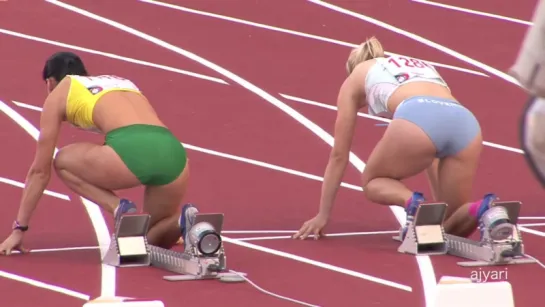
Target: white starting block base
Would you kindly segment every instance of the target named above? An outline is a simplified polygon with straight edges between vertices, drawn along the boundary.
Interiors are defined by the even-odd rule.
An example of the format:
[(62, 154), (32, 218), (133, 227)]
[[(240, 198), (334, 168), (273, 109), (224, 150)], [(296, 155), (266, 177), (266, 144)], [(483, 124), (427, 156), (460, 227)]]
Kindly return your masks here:
[(521, 235), (517, 225), (521, 204), (517, 201), (495, 202), (494, 206), (504, 207), (506, 211), (513, 228), (512, 234), (506, 240), (493, 240), (490, 229), (485, 229), (482, 241), (476, 241), (456, 236), (445, 234), (442, 224), (447, 205), (443, 203), (429, 204), (423, 204), (418, 209), (412, 224), (408, 226), (406, 237), (401, 241), (401, 233), (393, 239), (402, 242), (398, 250), (399, 252), (417, 255), (428, 255), (447, 254), (471, 260), (458, 262), (459, 266), (471, 267), (537, 263), (534, 259), (524, 256), (524, 247)]
[(515, 307), (513, 294), (511, 285), (508, 281), (495, 282), (475, 283), (468, 279), (454, 278), (442, 278), (436, 288), (432, 307)]

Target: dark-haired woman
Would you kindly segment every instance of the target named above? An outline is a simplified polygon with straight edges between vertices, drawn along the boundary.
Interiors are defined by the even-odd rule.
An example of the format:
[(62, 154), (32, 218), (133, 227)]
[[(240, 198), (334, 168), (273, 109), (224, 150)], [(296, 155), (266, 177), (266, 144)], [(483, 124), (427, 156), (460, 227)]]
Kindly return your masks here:
[[(40, 132), (34, 160), (28, 172), (19, 210), (11, 234), (0, 246), (0, 252), (10, 254), (12, 250), (27, 251), (22, 247), (23, 233), (28, 230), (31, 216), (50, 179), (52, 167), (67, 186), (76, 193), (96, 203), (106, 211), (113, 215), (117, 223), (123, 214), (136, 212), (136, 205), (128, 199), (120, 199), (113, 191), (145, 185), (143, 210), (151, 215), (148, 236), (149, 243), (167, 248), (172, 247), (180, 237), (184, 237), (198, 211), (196, 207), (189, 204), (179, 207), (185, 193), (189, 175), (188, 161), (184, 147), (162, 122), (149, 102), (134, 83), (127, 79), (111, 75), (89, 76), (83, 63), (77, 55), (67, 52), (59, 52), (48, 58), (43, 71), (43, 76), (48, 92), (40, 119)], [(66, 121), (78, 128), (105, 134), (105, 145), (80, 142), (65, 146), (53, 157), (62, 121)]]
[[(408, 222), (412, 221), (419, 206), (426, 201), (422, 193), (410, 190), (401, 181), (427, 170), (434, 198), (448, 204), (444, 227), (447, 233), (466, 237), (474, 231), (485, 213), (494, 203), (497, 198), (494, 194), (487, 194), (480, 201), (470, 202), (473, 183), (482, 147), (482, 137), (479, 123), (473, 114), (453, 97), (447, 84), (433, 66), (418, 59), (400, 56), (386, 57), (381, 43), (375, 38), (371, 38), (352, 50), (346, 64), (348, 75), (339, 92), (337, 104), (338, 108), (335, 126), (335, 140), (325, 172), (318, 215), (304, 223), (294, 238), (304, 239), (312, 234), (318, 239), (328, 221), (338, 188), (349, 159), (350, 149), (359, 109), (367, 107), (370, 114), (392, 119), (382, 138), (372, 151), (362, 175), (362, 186), (367, 199), (378, 204), (405, 208)], [(511, 224), (505, 223), (492, 229), (500, 239), (509, 236), (512, 229)], [(401, 230), (402, 237), (406, 232), (404, 226)]]

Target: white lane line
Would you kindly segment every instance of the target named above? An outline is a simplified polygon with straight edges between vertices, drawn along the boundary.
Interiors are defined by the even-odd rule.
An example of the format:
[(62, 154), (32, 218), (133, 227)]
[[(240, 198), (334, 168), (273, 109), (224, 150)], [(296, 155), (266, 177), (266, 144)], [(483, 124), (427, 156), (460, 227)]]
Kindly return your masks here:
[[(30, 250), (31, 253), (40, 253), (59, 252), (73, 251), (90, 250), (97, 250), (101, 248), (98, 246), (82, 246), (80, 247), (74, 247), (54, 248), (34, 249)], [(21, 252), (15, 251), (12, 253), (19, 253)]]
[(145, 66), (152, 67), (184, 75), (209, 81), (222, 84), (229, 84), (221, 79), (192, 72), (171, 67), (140, 60), (122, 56), (114, 54), (77, 46), (43, 38), (25, 34), (5, 29), (0, 28), (0, 33), (7, 35), (56, 46), (70, 49), (114, 59)]
[(480, 11), (464, 8), (432, 1), (422, 0), (410, 0), (413, 2), (424, 4), (432, 6), (439, 7), (451, 10), (467, 13), (475, 15), (497, 19), (514, 23), (530, 26), (534, 24), (532, 22), (514, 18), (504, 16)]
[(373, 18), (359, 13), (354, 12), (336, 5), (331, 4), (320, 0), (307, 0), (308, 2), (316, 4), (326, 8), (364, 21), (398, 34), (404, 36), (449, 55), (483, 70), (517, 86), (522, 87), (520, 83), (514, 78), (506, 73), (462, 54), (454, 50), (432, 41), (423, 37)]
[(26, 277), (0, 270), (0, 277), (6, 278), (27, 284), (36, 287), (52, 291), (83, 300), (87, 302), (90, 298), (90, 296), (85, 294), (64, 288), (59, 286), (53, 285), (40, 281)]
[[(335, 233), (327, 233), (324, 237), (339, 237), (362, 236), (376, 235), (389, 234), (398, 234), (400, 230), (393, 230), (391, 231), (381, 231), (361, 232), (357, 232)], [(240, 241), (249, 241), (268, 240), (291, 239), (291, 236), (264, 236), (260, 237), (253, 237), (237, 238), (233, 238)], [(314, 235), (310, 235), (309, 238), (314, 238)], [(224, 233), (226, 232), (221, 232)]]
[[(98, 244), (101, 248), (101, 258), (104, 256), (110, 244), (110, 233), (108, 229), (104, 218), (98, 205), (92, 203), (81, 197), (80, 196), (91, 222), (97, 238)], [(39, 136), (39, 130), (26, 119), (4, 102), (0, 101), (0, 111), (4, 112), (9, 117), (15, 122), (33, 138), (37, 141)], [(102, 264), (101, 267), (101, 296), (114, 297), (115, 295), (116, 283), (116, 272), (115, 267)], [(55, 147), (55, 156), (58, 151)]]
[[(306, 33), (273, 26), (249, 21), (241, 19), (218, 14), (197, 10), (177, 5), (158, 1), (144, 0), (138, 0), (141, 2), (147, 3), (189, 13), (218, 19), (255, 27), (278, 32), (311, 39), (352, 48), (353, 48), (359, 45), (351, 43)], [(430, 61), (422, 60), (434, 66), (449, 69), (480, 76), (489, 77), (489, 76), (481, 72), (455, 66)], [(386, 52), (385, 55), (398, 55), (398, 54), (390, 52)]]
[(273, 249), (261, 246), (251, 243), (223, 236), (222, 237), (223, 241), (229, 243), (240, 246), (270, 254), (289, 259), (308, 264), (325, 269), (362, 279), (370, 281), (402, 290), (409, 292), (412, 292), (412, 288), (402, 284), (379, 278), (358, 272), (340, 267), (318, 261)]
[(520, 231), (532, 234), (542, 237), (545, 237), (545, 232), (540, 231), (528, 228), (523, 226), (519, 226), (519, 229)]
[[(21, 188), (24, 188), (25, 184), (25, 183), (2, 177), (0, 177), (0, 183), (2, 183), (10, 185)], [(44, 194), (57, 198), (64, 200), (69, 201), (70, 199), (67, 195), (47, 190), (46, 191), (45, 189)]]
[(543, 216), (524, 216), (522, 217), (517, 218), (520, 220), (545, 220), (545, 216), (541, 217)]
[(517, 225), (525, 227), (534, 227), (545, 226), (545, 223), (523, 223), (521, 224), (517, 224)]
[[(338, 107), (306, 99), (285, 94), (279, 94), (284, 98), (291, 101), (302, 103), (336, 111)], [(484, 145), (498, 149), (512, 152), (522, 154), (524, 154), (523, 150), (516, 148), (491, 142), (483, 141)], [(387, 123), (391, 122), (391, 120), (384, 118), (367, 114), (362, 112), (358, 112), (357, 116)]]
[[(106, 18), (82, 9), (56, 0), (45, 0), (48, 2), (92, 19), (109, 25), (113, 27), (136, 36), (193, 60), (215, 71), (257, 95), (278, 108), (297, 121), (323, 140), (332, 147), (334, 141), (333, 137), (313, 122), (269, 93), (220, 66), (186, 50), (168, 43), (156, 37), (152, 36), (120, 23)], [(405, 223), (405, 213), (403, 208), (390, 206), (391, 210), (401, 226)], [(360, 171), (365, 167), (365, 163), (350, 151), (349, 159), (352, 165)], [(425, 256), (420, 258), (429, 260), (429, 257)], [(291, 256), (297, 257), (295, 254)]]

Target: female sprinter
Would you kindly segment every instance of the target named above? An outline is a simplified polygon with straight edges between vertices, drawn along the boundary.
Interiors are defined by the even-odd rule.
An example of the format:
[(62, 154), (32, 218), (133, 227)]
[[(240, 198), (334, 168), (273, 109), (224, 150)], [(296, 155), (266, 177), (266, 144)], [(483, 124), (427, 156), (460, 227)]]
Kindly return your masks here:
[(483, 214), (496, 200), (495, 194), (487, 194), (482, 200), (470, 203), (471, 190), (482, 147), (481, 127), (474, 115), (453, 97), (446, 83), (433, 67), (419, 60), (400, 56), (385, 58), (382, 44), (374, 37), (359, 45), (350, 53), (346, 66), (349, 75), (341, 87), (337, 103), (338, 111), (335, 126), (335, 140), (325, 172), (318, 214), (306, 222), (293, 237), (303, 239), (312, 234), (316, 240), (321, 236), (328, 221), (335, 197), (348, 161), (358, 110), (366, 106), (370, 114), (393, 119), (371, 154), (362, 175), (362, 186), (367, 199), (378, 204), (406, 207), (407, 221), (413, 219), (419, 205), (425, 201), (423, 194), (409, 189), (400, 181), (427, 170), (434, 198), (449, 204), (444, 225), (446, 233), (467, 237), (474, 231)]
[[(49, 94), (44, 103), (40, 121), (40, 132), (34, 160), (28, 172), (19, 210), (11, 234), (0, 246), (0, 253), (9, 254), (14, 250), (26, 252), (22, 245), (24, 231), (29, 230), (29, 222), (40, 198), (50, 179), (52, 164), (59, 178), (74, 192), (96, 203), (106, 211), (113, 215), (117, 223), (123, 214), (136, 212), (136, 205), (128, 199), (120, 199), (113, 191), (145, 185), (143, 210), (151, 215), (148, 236), (149, 243), (167, 248), (171, 248), (182, 235), (185, 239), (185, 230), (190, 228), (198, 209), (189, 204), (180, 209), (189, 176), (189, 168), (185, 149), (158, 117), (148, 100), (130, 80), (114, 76), (89, 76), (81, 59), (73, 53), (59, 52), (48, 59), (43, 70), (43, 77)], [(105, 134), (105, 145), (80, 142), (61, 148), (54, 159), (54, 150), (63, 120), (81, 129)]]

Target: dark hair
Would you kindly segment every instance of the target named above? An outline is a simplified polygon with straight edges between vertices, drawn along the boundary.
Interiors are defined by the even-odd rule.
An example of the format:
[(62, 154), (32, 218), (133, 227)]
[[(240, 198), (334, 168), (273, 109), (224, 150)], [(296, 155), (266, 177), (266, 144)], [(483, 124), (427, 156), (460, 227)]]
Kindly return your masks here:
[(69, 52), (58, 52), (49, 57), (49, 58), (46, 62), (43, 70), (42, 77), (44, 81), (48, 78), (53, 77), (58, 83), (67, 75), (75, 75), (88, 76), (87, 71), (80, 57), (73, 53)]

